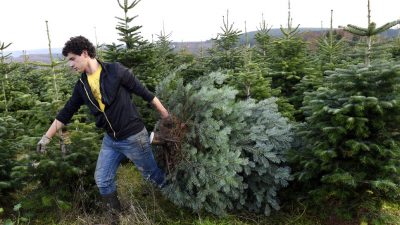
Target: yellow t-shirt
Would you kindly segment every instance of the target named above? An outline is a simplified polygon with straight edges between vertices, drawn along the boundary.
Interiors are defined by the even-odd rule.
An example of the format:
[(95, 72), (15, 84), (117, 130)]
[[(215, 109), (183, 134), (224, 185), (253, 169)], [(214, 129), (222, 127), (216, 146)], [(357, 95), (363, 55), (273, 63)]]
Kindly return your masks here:
[(100, 83), (100, 76), (102, 68), (99, 64), (99, 66), (98, 69), (92, 74), (88, 74), (88, 82), (90, 86), (92, 92), (98, 103), (100, 107), (101, 111), (104, 111), (105, 107), (104, 103), (101, 100)]

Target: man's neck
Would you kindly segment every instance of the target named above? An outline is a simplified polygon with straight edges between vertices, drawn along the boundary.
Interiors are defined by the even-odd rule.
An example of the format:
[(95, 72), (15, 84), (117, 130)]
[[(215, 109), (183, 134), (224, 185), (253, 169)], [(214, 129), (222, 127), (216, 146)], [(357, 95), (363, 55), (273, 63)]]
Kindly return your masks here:
[(88, 66), (86, 70), (85, 71), (87, 75), (90, 75), (96, 72), (100, 65), (96, 59), (95, 58), (91, 58), (88, 63)]

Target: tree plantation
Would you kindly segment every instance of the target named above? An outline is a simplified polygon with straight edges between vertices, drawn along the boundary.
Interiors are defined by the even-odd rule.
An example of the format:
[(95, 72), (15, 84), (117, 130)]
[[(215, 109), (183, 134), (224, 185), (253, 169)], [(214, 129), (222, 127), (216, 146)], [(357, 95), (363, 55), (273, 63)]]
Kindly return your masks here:
[[(212, 41), (212, 47), (196, 53), (183, 48), (176, 52), (172, 45), (168, 35), (163, 29), (153, 42), (144, 39), (132, 13), (140, 0), (118, 1), (123, 16), (118, 18), (116, 28), (120, 44), (112, 43), (96, 46), (98, 60), (108, 62), (119, 62), (131, 70), (140, 81), (163, 102), (172, 117), (167, 121), (160, 120), (151, 106), (136, 96), (132, 97), (149, 131), (154, 131), (156, 138), (152, 146), (157, 163), (166, 172), (167, 184), (163, 189), (157, 189), (143, 179), (129, 160), (124, 161), (118, 172), (118, 185), (124, 211), (119, 215), (121, 224), (400, 224), (400, 38), (384, 38), (381, 33), (400, 24), (400, 19), (381, 25), (373, 23), (369, 2), (367, 27), (350, 24), (340, 29), (332, 29), (334, 15), (331, 10), (331, 29), (319, 32), (313, 39), (299, 33), (299, 26), (293, 26), (289, 7), (288, 24), (281, 28), (282, 36), (270, 37), (268, 24), (263, 19), (252, 41), (230, 21), (228, 12), (223, 16), (220, 33)], [(103, 134), (95, 125), (95, 118), (91, 116), (87, 107), (81, 107), (69, 124), (58, 132), (43, 154), (36, 153), (36, 144), (70, 96), (80, 75), (69, 68), (64, 60), (53, 58), (51, 44), (51, 30), (46, 20), (50, 63), (34, 62), (26, 54), (24, 62), (13, 62), (11, 56), (4, 53), (12, 43), (0, 42), (0, 224), (108, 224), (110, 219), (101, 214), (100, 197), (93, 177)]]

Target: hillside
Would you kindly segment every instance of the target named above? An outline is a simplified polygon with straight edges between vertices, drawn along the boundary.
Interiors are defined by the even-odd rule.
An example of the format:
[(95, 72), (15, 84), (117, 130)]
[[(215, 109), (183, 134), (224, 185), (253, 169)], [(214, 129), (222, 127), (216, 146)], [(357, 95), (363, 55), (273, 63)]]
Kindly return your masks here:
[[(211, 39), (204, 42), (172, 42), (172, 47), (177, 51), (184, 49), (192, 53), (197, 54), (199, 53), (201, 49), (207, 49), (212, 47), (212, 41)], [(312, 41), (321, 36), (322, 33), (327, 32), (328, 29), (314, 28), (299, 28), (299, 35), (307, 41)], [(35, 61), (44, 62), (48, 63), (50, 60), (48, 54), (48, 49), (37, 49), (33, 50), (27, 50), (27, 54), (30, 61)], [(383, 38), (394, 38), (399, 36), (400, 29), (390, 29), (379, 35)], [(23, 62), (24, 60), (22, 51), (12, 51), (12, 61), (17, 62)], [(279, 28), (275, 28), (270, 30), (269, 34), (274, 38), (282, 37), (282, 33)], [(254, 45), (254, 37), (257, 31), (252, 31), (247, 33), (250, 45)], [(62, 57), (61, 52), (61, 48), (53, 48), (53, 57), (61, 59)], [(340, 30), (337, 31), (347, 39), (351, 40), (352, 36), (349, 34)], [(246, 35), (242, 33), (240, 40), (241, 44), (246, 42)], [(5, 52), (6, 54), (11, 52)]]

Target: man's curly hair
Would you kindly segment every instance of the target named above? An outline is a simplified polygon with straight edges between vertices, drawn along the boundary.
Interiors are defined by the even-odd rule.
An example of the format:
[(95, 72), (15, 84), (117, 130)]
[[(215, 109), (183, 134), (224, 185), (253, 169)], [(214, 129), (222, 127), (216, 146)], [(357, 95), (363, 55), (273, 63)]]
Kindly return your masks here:
[(65, 57), (69, 54), (67, 53), (72, 53), (77, 55), (81, 55), (84, 50), (86, 50), (88, 54), (91, 58), (94, 58), (96, 55), (96, 51), (94, 45), (86, 38), (82, 36), (75, 36), (77, 37), (72, 37), (66, 42), (62, 51), (63, 56)]

